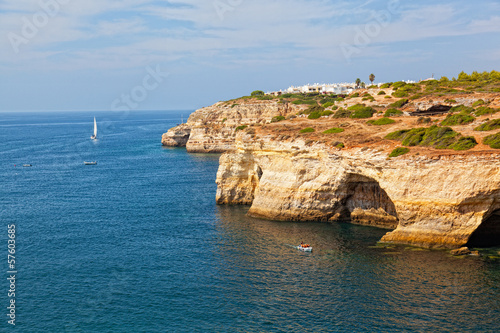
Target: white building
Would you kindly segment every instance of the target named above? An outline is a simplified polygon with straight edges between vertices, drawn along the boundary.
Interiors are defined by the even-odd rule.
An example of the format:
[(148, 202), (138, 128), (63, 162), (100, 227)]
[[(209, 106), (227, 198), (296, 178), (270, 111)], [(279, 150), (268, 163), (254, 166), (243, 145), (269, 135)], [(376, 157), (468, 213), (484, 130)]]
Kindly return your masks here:
[(332, 94), (348, 94), (355, 90), (356, 88), (354, 83), (327, 84), (321, 84), (315, 83), (317, 84), (309, 84), (302, 86), (294, 87), (293, 85), (283, 92), (280, 90), (279, 94), (277, 91), (269, 94), (276, 94), (280, 95), (281, 93), (290, 93), (294, 94), (307, 93)]

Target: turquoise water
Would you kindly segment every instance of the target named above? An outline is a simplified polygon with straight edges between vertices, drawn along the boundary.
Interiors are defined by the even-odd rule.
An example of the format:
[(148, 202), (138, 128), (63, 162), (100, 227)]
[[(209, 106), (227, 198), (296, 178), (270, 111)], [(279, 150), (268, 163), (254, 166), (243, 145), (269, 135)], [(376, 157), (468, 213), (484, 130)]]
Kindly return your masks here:
[[(219, 155), (186, 154), (185, 149), (162, 148), (160, 144), (161, 134), (180, 121), (181, 112), (83, 113), (0, 113), (0, 190), (2, 231), (2, 275), (7, 278), (7, 225), (16, 224), (16, 329), (21, 332), (286, 332), (302, 330), (312, 332), (496, 332), (500, 326), (500, 262), (486, 257), (453, 258), (443, 251), (427, 251), (404, 247), (382, 248), (374, 246), (386, 230), (345, 224), (281, 223), (253, 219), (245, 216), (247, 207), (220, 207), (215, 205), (215, 180)], [(2, 309), (0, 330), (7, 331), (8, 282), (3, 277), (0, 292)], [(312, 254), (299, 252), (290, 246), (302, 240), (315, 246)], [(100, 140), (93, 143), (90, 139), (95, 115), (98, 122)], [(98, 161), (97, 166), (84, 166), (82, 161)], [(26, 163), (33, 164), (28, 169), (21, 166)]]

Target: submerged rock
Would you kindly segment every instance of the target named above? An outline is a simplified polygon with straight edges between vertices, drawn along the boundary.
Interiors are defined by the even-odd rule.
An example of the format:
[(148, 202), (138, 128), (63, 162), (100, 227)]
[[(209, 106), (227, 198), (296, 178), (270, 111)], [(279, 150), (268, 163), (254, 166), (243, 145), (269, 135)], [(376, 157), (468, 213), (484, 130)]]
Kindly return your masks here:
[(468, 247), (462, 247), (460, 248), (449, 251), (451, 252), (449, 253), (455, 256), (466, 255), (471, 254), (471, 252)]

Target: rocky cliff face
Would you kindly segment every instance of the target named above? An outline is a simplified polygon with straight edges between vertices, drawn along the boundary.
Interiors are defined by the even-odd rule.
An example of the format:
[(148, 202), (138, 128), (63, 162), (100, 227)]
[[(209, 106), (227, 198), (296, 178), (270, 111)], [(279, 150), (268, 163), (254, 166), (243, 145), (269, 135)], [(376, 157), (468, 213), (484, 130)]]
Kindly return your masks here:
[(239, 133), (235, 151), (222, 155), (217, 176), (217, 203), (222, 204), (250, 204), (249, 215), (273, 220), (310, 221), (350, 221), (354, 223), (394, 229), (383, 237), (382, 241), (436, 248), (454, 248), (473, 242), (477, 245), (484, 245), (488, 238), (492, 241), (500, 239), (498, 220), (500, 205), (500, 154), (448, 155), (430, 157), (415, 156), (387, 159), (387, 154), (379, 150), (359, 148), (343, 151), (319, 144), (308, 146), (301, 138), (287, 142), (268, 140), (257, 142), (244, 133)]
[(287, 116), (295, 113), (306, 107), (289, 104), (280, 104), (276, 101), (259, 101), (254, 99), (252, 100), (237, 100), (230, 102), (219, 102), (212, 106), (198, 110), (191, 115), (186, 123), (173, 128), (163, 135), (161, 143), (165, 146), (186, 146), (188, 152), (205, 153), (219, 153), (234, 149), (234, 143), (237, 130), (238, 127), (253, 124), (262, 124), (270, 122), (274, 116)]
[[(385, 126), (370, 126), (365, 120), (325, 118), (310, 120), (300, 116), (290, 121), (268, 124), (273, 117), (294, 115), (307, 107), (270, 101), (242, 100), (218, 103), (213, 106), (201, 109), (192, 114), (187, 123), (172, 129), (162, 137), (163, 144), (169, 146), (186, 146), (189, 152), (223, 152), (217, 177), (217, 204), (251, 204), (248, 214), (256, 217), (286, 221), (320, 221), (329, 222), (344, 221), (390, 229), (381, 241), (435, 248), (454, 248), (464, 245), (481, 246), (500, 245), (500, 152), (482, 144), (484, 138), (492, 132), (474, 132), (475, 127), (487, 121), (487, 117), (500, 118), (500, 114), (478, 116), (473, 123), (453, 126), (461, 135), (474, 136), (479, 144), (469, 151), (440, 150), (424, 147), (412, 147), (409, 154), (389, 159), (388, 154), (400, 143), (383, 139), (385, 135), (394, 131), (422, 126), (416, 117), (411, 116), (395, 118), (395, 123)], [(453, 96), (468, 106), (480, 97), (492, 107), (500, 107), (500, 98), (495, 94), (475, 96)], [(424, 100), (404, 107), (412, 111), (434, 105), (430, 101)], [(360, 96), (342, 102), (345, 107), (363, 101)], [(345, 132), (332, 135), (322, 133), (331, 128), (339, 128)], [(441, 122), (446, 115), (432, 117), (428, 126)], [(313, 127), (313, 133), (300, 133), (305, 127)]]
[(179, 147), (185, 147), (190, 137), (191, 129), (187, 124), (182, 124), (171, 129), (166, 133), (162, 137), (162, 143), (164, 146)]

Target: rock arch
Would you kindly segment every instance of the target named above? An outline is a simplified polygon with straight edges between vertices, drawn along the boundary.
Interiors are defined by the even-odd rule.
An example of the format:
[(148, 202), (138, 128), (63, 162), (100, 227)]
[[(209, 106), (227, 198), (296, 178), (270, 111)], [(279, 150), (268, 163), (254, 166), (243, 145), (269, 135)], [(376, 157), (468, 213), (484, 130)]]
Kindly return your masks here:
[(397, 212), (394, 204), (386, 192), (375, 179), (358, 174), (347, 174), (344, 185), (340, 187), (337, 195), (342, 198), (339, 202), (341, 206), (337, 215), (339, 220), (346, 220), (352, 223), (379, 227), (391, 229), (395, 229), (398, 224)]

